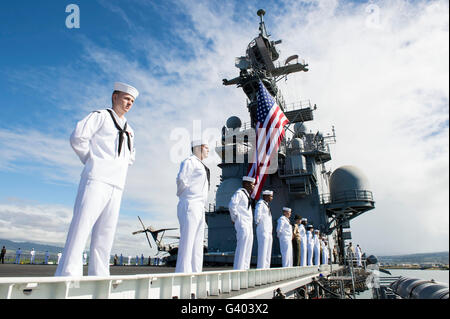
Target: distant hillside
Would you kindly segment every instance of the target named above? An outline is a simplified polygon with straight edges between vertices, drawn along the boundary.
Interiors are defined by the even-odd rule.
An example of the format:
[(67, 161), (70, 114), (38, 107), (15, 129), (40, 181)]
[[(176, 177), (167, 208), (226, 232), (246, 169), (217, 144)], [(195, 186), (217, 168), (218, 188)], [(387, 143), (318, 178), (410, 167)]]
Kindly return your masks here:
[(382, 263), (414, 263), (418, 264), (427, 263), (432, 263), (449, 264), (449, 252), (438, 252), (434, 253), (428, 253), (410, 254), (406, 255), (384, 256), (377, 256), (378, 260)]
[(0, 250), (4, 245), (7, 250), (11, 250), (16, 251), (19, 247), (23, 251), (30, 251), (33, 247), (36, 252), (46, 253), (44, 252), (48, 250), (50, 254), (51, 253), (57, 254), (59, 252), (63, 250), (63, 247), (59, 247), (50, 245), (40, 244), (28, 242), (16, 242), (4, 239), (0, 239)]

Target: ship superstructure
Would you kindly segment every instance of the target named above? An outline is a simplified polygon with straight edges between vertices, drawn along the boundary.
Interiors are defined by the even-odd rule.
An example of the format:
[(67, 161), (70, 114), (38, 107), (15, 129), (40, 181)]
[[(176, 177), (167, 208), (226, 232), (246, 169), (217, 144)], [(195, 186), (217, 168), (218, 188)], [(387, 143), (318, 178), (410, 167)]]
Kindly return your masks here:
[[(256, 94), (260, 80), (274, 98), (291, 123), (286, 128), (286, 134), (273, 161), (263, 188), (274, 190), (274, 199), (271, 203), (274, 228), (284, 206), (292, 208), (292, 217), (297, 214), (308, 219), (308, 223), (320, 230), (322, 234), (327, 235), (330, 246), (336, 245), (341, 261), (344, 257), (345, 240), (351, 239), (350, 232), (343, 229), (349, 228), (349, 221), (363, 213), (374, 208), (374, 201), (367, 179), (361, 171), (353, 166), (343, 166), (332, 172), (328, 171), (325, 164), (331, 160), (330, 144), (337, 142), (334, 127), (327, 136), (321, 132), (309, 132), (305, 123), (314, 120), (314, 112), (318, 107), (309, 100), (287, 104), (276, 83), (291, 73), (308, 71), (308, 64), (296, 55), (288, 57), (282, 65), (279, 61), (279, 53), (276, 47), (283, 41), (272, 41), (267, 32), (264, 20), (264, 10), (259, 10), (257, 14), (260, 18), (259, 35), (249, 43), (245, 56), (237, 57), (235, 65), (239, 70), (239, 75), (231, 80), (223, 79), (223, 85), (235, 85), (243, 90), (247, 98), (247, 107), (250, 117), (249, 121), (244, 123), (237, 117), (233, 116), (228, 119), (222, 129), (222, 138), (215, 149), (221, 160), (219, 166), (222, 171), (214, 205), (206, 215), (208, 227), (208, 252), (234, 252), (236, 245), (236, 234), (229, 215), (228, 204), (232, 195), (242, 185), (242, 176), (246, 175), (254, 150), (257, 98)], [(272, 265), (280, 264), (279, 244), (274, 231)], [(257, 241), (254, 235), (252, 257), (254, 262), (257, 252)]]

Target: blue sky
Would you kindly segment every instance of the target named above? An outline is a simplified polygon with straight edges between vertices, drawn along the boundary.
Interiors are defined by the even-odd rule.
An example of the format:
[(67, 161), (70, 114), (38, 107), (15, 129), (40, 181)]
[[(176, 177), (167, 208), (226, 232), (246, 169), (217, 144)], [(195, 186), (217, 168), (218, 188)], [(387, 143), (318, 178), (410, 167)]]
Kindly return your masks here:
[[(93, 110), (109, 106), (112, 85), (116, 80), (136, 85), (142, 94), (127, 117), (135, 130), (137, 138), (137, 160), (129, 172), (114, 249), (135, 254), (146, 248), (144, 239), (136, 242), (129, 234), (138, 226), (136, 215), (140, 215), (149, 225), (177, 227), (174, 185), (178, 164), (168, 155), (175, 142), (170, 137), (174, 129), (181, 128), (191, 132), (196, 119), (202, 118), (202, 128), (221, 128), (229, 115), (236, 115), (247, 121), (244, 95), (239, 89), (222, 86), (221, 79), (237, 76), (233, 58), (244, 54), (247, 45), (258, 32), (257, 9), (266, 9), (265, 21), (273, 40), (282, 39), (282, 58), (297, 53), (311, 65), (307, 75), (293, 75), (283, 89), (289, 102), (309, 97), (320, 107), (315, 114), (317, 129), (328, 131), (335, 125), (338, 136), (330, 169), (349, 164), (356, 165), (366, 173), (373, 186), (378, 205), (375, 211), (359, 218), (352, 226), (354, 237), (365, 247), (379, 254), (415, 252), (410, 246), (416, 236), (403, 236), (396, 248), (385, 251), (400, 229), (413, 229), (425, 210), (431, 214), (422, 234), (426, 241), (417, 244), (420, 251), (448, 250), (448, 14), (448, 1), (267, 1), (176, 1), (116, 0), (44, 1), (18, 0), (4, 4), (0, 13), (0, 75), (0, 215), (9, 220), (0, 221), (0, 238), (37, 241), (63, 245), (82, 167), (69, 145), (68, 139), (77, 121)], [(80, 6), (80, 29), (67, 29), (65, 7), (71, 3)], [(38, 219), (55, 215), (60, 219), (37, 232)], [(386, 241), (377, 243), (364, 234), (378, 234), (384, 228)], [(212, 158), (213, 178), (218, 178), (219, 172)], [(386, 183), (392, 177), (396, 183)]]

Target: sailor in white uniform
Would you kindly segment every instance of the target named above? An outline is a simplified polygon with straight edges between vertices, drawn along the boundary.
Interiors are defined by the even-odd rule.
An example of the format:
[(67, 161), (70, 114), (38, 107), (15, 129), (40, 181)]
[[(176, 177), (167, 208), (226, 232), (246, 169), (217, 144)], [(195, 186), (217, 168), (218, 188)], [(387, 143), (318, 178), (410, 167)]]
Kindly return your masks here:
[(179, 199), (177, 210), (177, 214), (180, 226), (180, 236), (175, 273), (197, 273), (202, 271), (203, 261), (204, 237), (204, 233), (206, 225), (205, 218), (205, 206), (207, 202), (208, 193), (210, 185), (210, 172), (207, 166), (202, 162), (209, 156), (209, 149), (206, 141), (196, 140), (191, 143), (192, 155), (182, 162), (176, 179), (177, 187), (177, 195)]
[(272, 216), (269, 204), (273, 199), (273, 191), (265, 190), (262, 194), (262, 199), (259, 200), (256, 205), (255, 208), (254, 220), (256, 225), (256, 231), (258, 247), (257, 267), (258, 269), (265, 268), (270, 268), (272, 247), (273, 236), (272, 235), (273, 227), (272, 220)]
[(321, 241), (322, 255), (322, 264), (328, 264), (328, 257), (329, 253), (327, 243), (325, 239), (323, 237)]
[(19, 247), (17, 251), (16, 249), (16, 258), (14, 264), (20, 264), (21, 253), (22, 253), (20, 248)]
[(124, 116), (131, 108), (139, 93), (135, 88), (123, 83), (115, 82), (112, 97), (112, 108), (93, 112), (77, 123), (76, 127), (70, 138), (71, 146), (84, 165), (74, 209), (74, 215), (69, 229), (65, 246), (62, 257), (56, 271), (55, 276), (82, 276), (82, 253), (91, 230), (90, 260), (88, 270), (88, 276), (109, 276), (109, 259), (118, 220), (122, 195), (129, 165), (133, 163), (135, 158), (134, 133)]
[(255, 179), (245, 175), (242, 179), (243, 181), (243, 187), (238, 189), (233, 195), (228, 205), (231, 219), (236, 231), (237, 245), (235, 252), (233, 269), (238, 270), (246, 270), (250, 268), (251, 256), (253, 241), (253, 225), (252, 206), (251, 208), (252, 201), (251, 197), (254, 187)]
[(48, 251), (46, 251), (45, 255), (45, 259), (44, 264), (48, 264), (49, 258), (50, 256)]
[(362, 253), (361, 249), (358, 244), (355, 249), (355, 254), (357, 262), (357, 266), (360, 267), (362, 266), (361, 259)]
[(30, 256), (31, 254), (30, 259), (30, 264), (34, 264), (35, 258), (35, 252), (33, 247), (31, 251), (30, 252)]
[(313, 250), (314, 246), (313, 235), (313, 230), (314, 230), (312, 225), (308, 225), (307, 230), (307, 266), (309, 266), (313, 265)]
[(314, 261), (314, 265), (320, 265), (320, 238), (320, 234), (319, 230), (315, 230), (314, 233), (313, 241), (314, 245), (313, 247)]
[(283, 211), (283, 215), (278, 219), (276, 232), (280, 242), (280, 250), (282, 257), (282, 267), (293, 267), (293, 251), (292, 247), (293, 231), (291, 224), (289, 220), (291, 213), (291, 209), (284, 206)]
[(301, 224), (299, 226), (299, 230), (301, 242), (300, 261), (300, 266), (306, 266), (307, 264), (307, 240), (306, 231), (305, 227), (307, 223), (307, 219), (306, 218), (302, 218), (301, 220)]

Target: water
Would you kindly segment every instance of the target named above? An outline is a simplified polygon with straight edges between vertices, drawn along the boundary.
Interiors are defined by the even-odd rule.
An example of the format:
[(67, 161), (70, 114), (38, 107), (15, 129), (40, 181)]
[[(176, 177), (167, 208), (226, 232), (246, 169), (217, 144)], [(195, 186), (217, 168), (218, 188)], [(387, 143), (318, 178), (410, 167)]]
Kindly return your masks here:
[[(429, 280), (433, 279), (437, 282), (445, 283), (445, 284), (449, 285), (449, 277), (450, 271), (446, 270), (430, 270), (410, 269), (387, 269), (391, 272), (392, 276), (401, 276)], [(390, 276), (388, 275), (383, 273), (383, 276)]]
[[(433, 279), (437, 282), (442, 283), (449, 285), (449, 279), (450, 271), (446, 270), (432, 270), (410, 269), (387, 269), (391, 274), (391, 276), (396, 277), (401, 276), (420, 279), (429, 280)], [(363, 292), (356, 296), (357, 299), (372, 299), (372, 290), (370, 289)], [(380, 276), (385, 277), (389, 277), (389, 275), (384, 273), (380, 273)]]

